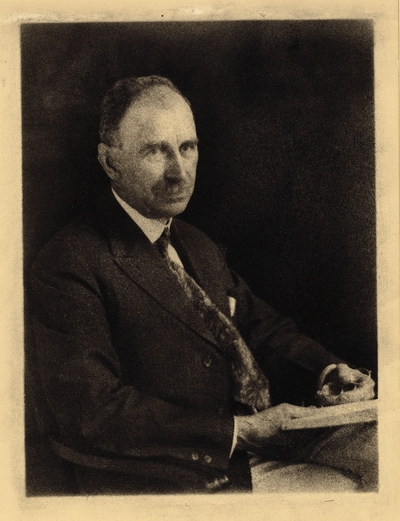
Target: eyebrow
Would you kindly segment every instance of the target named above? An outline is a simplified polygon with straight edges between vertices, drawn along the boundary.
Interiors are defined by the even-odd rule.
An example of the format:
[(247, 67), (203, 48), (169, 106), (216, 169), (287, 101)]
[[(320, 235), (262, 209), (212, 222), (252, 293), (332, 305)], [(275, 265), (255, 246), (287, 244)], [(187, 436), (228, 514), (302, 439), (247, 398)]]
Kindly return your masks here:
[[(168, 146), (167, 142), (163, 141), (155, 141), (153, 142), (149, 142), (144, 145), (140, 148), (139, 153), (144, 153), (148, 150), (152, 149), (153, 148), (158, 148), (163, 149), (168, 148)], [(196, 147), (199, 143), (199, 139), (197, 138), (193, 138), (195, 139), (189, 139), (182, 142), (180, 146), (185, 145), (196, 145)]]
[(197, 145), (196, 146), (199, 144), (199, 139), (197, 138), (193, 139), (190, 139), (183, 142), (182, 145), (185, 144)]

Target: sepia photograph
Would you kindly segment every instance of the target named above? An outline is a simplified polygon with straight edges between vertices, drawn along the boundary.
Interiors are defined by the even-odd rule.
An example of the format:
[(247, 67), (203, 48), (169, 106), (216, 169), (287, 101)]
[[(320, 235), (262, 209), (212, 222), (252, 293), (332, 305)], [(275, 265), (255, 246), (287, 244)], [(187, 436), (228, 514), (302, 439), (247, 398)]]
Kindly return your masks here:
[[(361, 415), (346, 406), (377, 398), (376, 217), (375, 197), (373, 24), (370, 20), (26, 24), (21, 25), (22, 113), (26, 374), (26, 483), (28, 495), (213, 493), (252, 492), (378, 491), (376, 401)], [(308, 424), (324, 408), (345, 404), (344, 418), (327, 416), (315, 427)], [(302, 428), (287, 428), (288, 421), (302, 418)]]
[(3, 124), (0, 261), (1, 281), (0, 326), (2, 334), (0, 393), (2, 397), (0, 451), (2, 462), (0, 477), (5, 519), (40, 520), (234, 521), (391, 520), (398, 509), (400, 364), (399, 298), (398, 19), (394, 0), (383, 6), (372, 0), (349, 5), (344, 1), (244, 3), (183, 5), (177, 0), (112, 5), (45, 0), (9, 5), (7, 0), (0, 10), (3, 58), (0, 62), (0, 112)]

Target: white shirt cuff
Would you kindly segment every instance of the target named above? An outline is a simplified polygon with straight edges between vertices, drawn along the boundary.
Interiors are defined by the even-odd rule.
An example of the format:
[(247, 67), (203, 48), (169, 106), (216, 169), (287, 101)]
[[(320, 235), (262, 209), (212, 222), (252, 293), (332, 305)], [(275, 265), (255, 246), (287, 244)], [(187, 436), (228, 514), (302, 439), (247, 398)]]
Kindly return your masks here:
[(232, 444), (230, 453), (229, 458), (231, 457), (236, 447), (237, 443), (237, 438), (238, 430), (236, 417), (234, 415), (234, 428)]

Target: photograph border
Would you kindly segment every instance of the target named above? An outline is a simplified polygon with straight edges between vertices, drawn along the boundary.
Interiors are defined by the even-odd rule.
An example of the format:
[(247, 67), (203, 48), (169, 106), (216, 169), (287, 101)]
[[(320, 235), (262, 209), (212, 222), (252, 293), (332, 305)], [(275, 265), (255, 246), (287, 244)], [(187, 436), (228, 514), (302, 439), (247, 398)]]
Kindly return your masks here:
[[(397, 2), (361, 2), (346, 6), (347, 2), (303, 2), (301, 8), (292, 3), (284, 4), (274, 1), (266, 8), (253, 3), (188, 7), (158, 2), (150, 9), (145, 2), (138, 3), (134, 9), (123, 2), (111, 12), (106, 5), (101, 12), (99, 4), (80, 6), (78, 2), (69, 2), (53, 11), (47, 3), (33, 2), (28, 13), (22, 6), (7, 4), (2, 6), (0, 27), (5, 59), (0, 68), (2, 85), (1, 108), (4, 144), (1, 200), (3, 209), (1, 230), (4, 248), (1, 257), (3, 299), (0, 317), (5, 348), (1, 354), (2, 377), (0, 390), (5, 398), (2, 408), (3, 422), (1, 452), (3, 465), (1, 477), (3, 497), (7, 498), (9, 519), (123, 519), (133, 517), (137, 519), (236, 519), (243, 518), (283, 520), (317, 518), (334, 519), (388, 519), (398, 511), (399, 449), (399, 339), (398, 231), (399, 227), (398, 142), (398, 77), (397, 73), (398, 21)], [(176, 21), (254, 19), (284, 19), (367, 18), (375, 20), (375, 100), (377, 184), (376, 188), (378, 248), (378, 328), (380, 395), (380, 439), (381, 468), (379, 493), (354, 495), (344, 494), (254, 495), (147, 497), (26, 498), (24, 494), (23, 386), (22, 212), (21, 177), (15, 174), (22, 169), (21, 149), (19, 25), (23, 22), (129, 21), (154, 20)]]

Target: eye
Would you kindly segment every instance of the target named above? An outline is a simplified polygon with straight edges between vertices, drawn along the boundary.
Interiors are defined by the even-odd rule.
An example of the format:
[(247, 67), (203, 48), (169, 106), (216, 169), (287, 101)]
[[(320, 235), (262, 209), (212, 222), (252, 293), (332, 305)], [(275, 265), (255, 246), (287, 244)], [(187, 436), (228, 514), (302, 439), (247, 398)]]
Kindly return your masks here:
[(180, 151), (184, 158), (190, 158), (197, 154), (197, 143), (191, 142), (187, 142), (189, 143), (183, 143), (180, 148)]
[(148, 147), (145, 153), (145, 156), (148, 160), (153, 161), (158, 161), (162, 159), (163, 155), (163, 151), (160, 147), (154, 146), (151, 147)]

